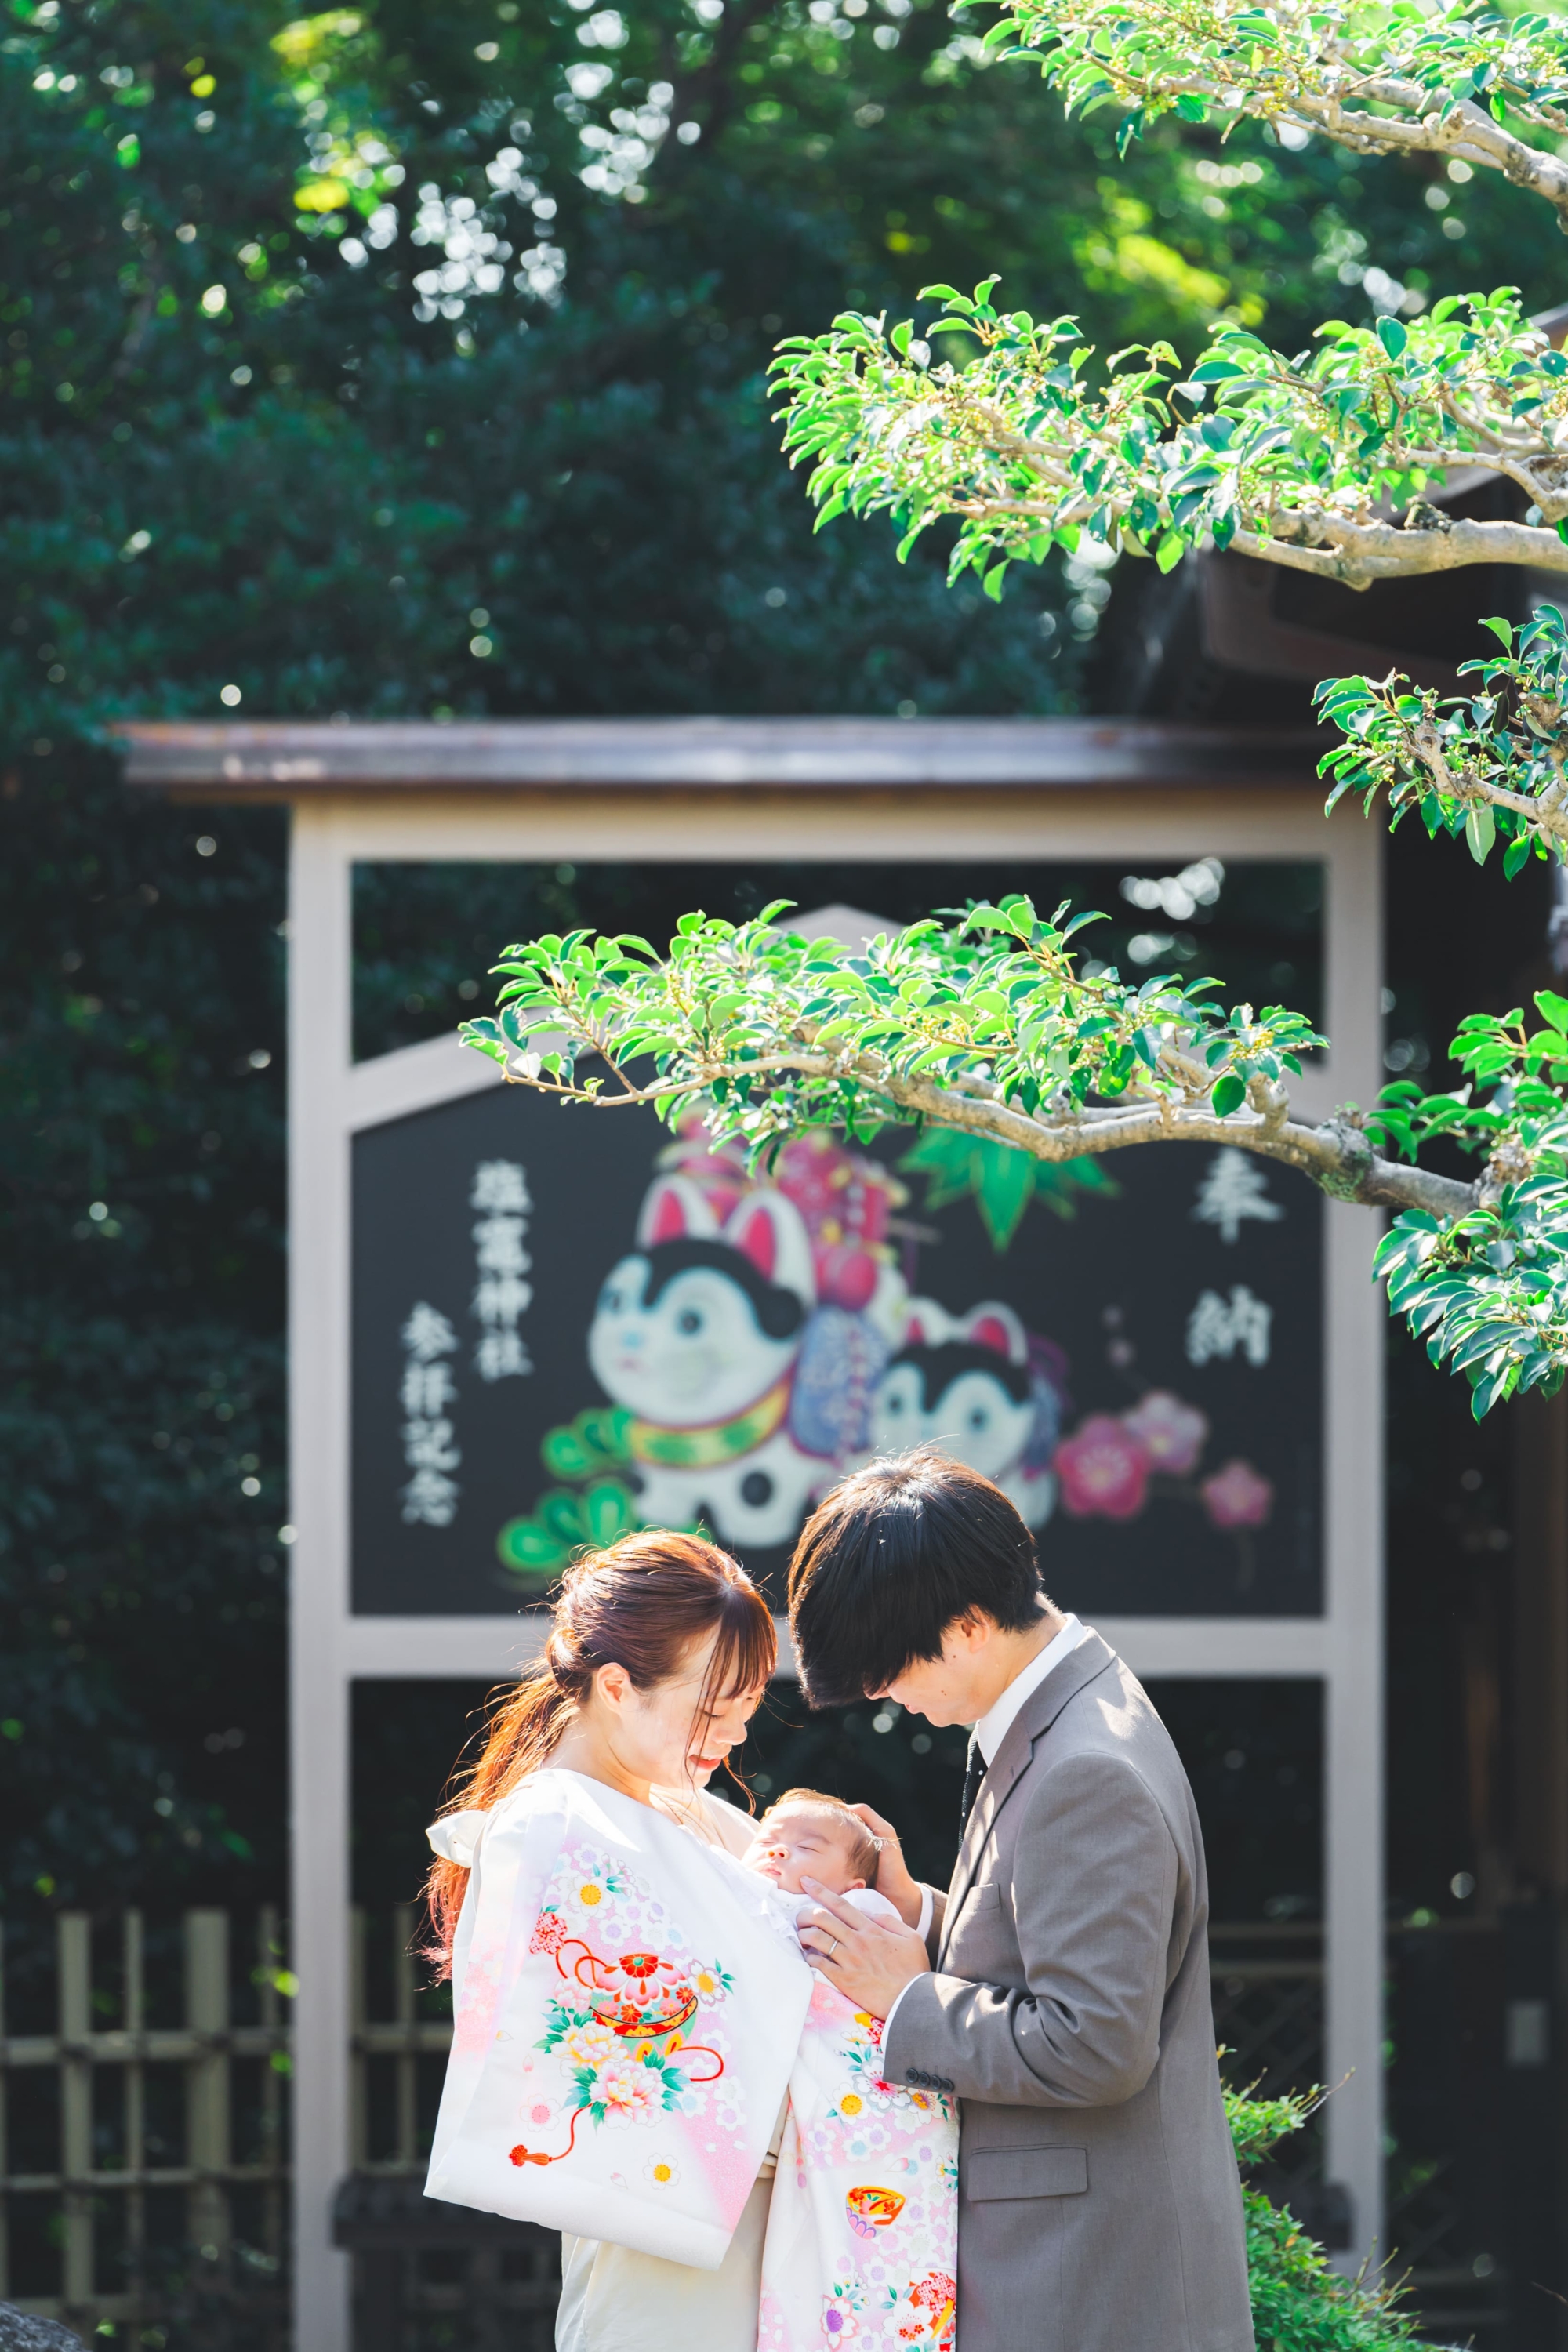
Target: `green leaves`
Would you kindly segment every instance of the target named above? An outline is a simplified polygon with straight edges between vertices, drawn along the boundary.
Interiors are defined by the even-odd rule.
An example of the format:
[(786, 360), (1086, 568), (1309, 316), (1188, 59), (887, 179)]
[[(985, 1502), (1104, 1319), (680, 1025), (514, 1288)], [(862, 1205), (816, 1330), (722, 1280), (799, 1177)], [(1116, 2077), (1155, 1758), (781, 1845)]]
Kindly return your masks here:
[(1379, 682), (1359, 677), (1327, 679), (1314, 693), (1321, 713), (1347, 739), (1320, 761), (1320, 772), (1332, 779), (1329, 808), (1347, 792), (1359, 792), (1368, 810), (1380, 793), (1386, 794), (1392, 826), (1417, 808), (1429, 833), (1463, 834), (1474, 860), (1483, 864), (1500, 837), (1505, 877), (1514, 878), (1533, 853), (1561, 855), (1568, 843), (1568, 770), (1564, 722), (1568, 709), (1568, 628), (1556, 606), (1543, 606), (1517, 630), (1505, 621), (1487, 622), (1505, 649), (1500, 655), (1462, 665), (1460, 676), (1479, 678), (1479, 688), (1453, 697), (1414, 688), (1397, 673)]
[(1076, 1216), (1078, 1196), (1093, 1193), (1114, 1198), (1119, 1188), (1096, 1160), (1083, 1159), (1055, 1165), (1032, 1159), (1023, 1151), (956, 1130), (931, 1128), (898, 1163), (901, 1171), (922, 1174), (926, 1182), (924, 1205), (930, 1212), (973, 1196), (994, 1247), (1000, 1254), (1009, 1246), (1031, 1201), (1038, 1201), (1063, 1220)]
[(1422, 1145), (1444, 1137), (1487, 1161), (1489, 1186), (1480, 1206), (1450, 1223), (1415, 1210), (1401, 1214), (1379, 1246), (1374, 1269), (1386, 1284), (1389, 1306), (1425, 1343), (1431, 1360), (1465, 1375), (1472, 1388), (1472, 1409), (1478, 1420), (1507, 1397), (1536, 1387), (1552, 1394), (1568, 1370), (1568, 999), (1543, 990), (1534, 1001), (1548, 1026), (1531, 1031), (1518, 1007), (1503, 1016), (1467, 1016), (1449, 1049), (1471, 1083), (1450, 1094), (1426, 1096), (1407, 1080), (1387, 1087), (1366, 1124), (1369, 1134), (1413, 1160)]
[[(1269, 2352), (1397, 2352), (1415, 2342), (1415, 2320), (1405, 2307), (1405, 2287), (1380, 2275), (1346, 2280), (1334, 2274), (1324, 2253), (1285, 2207), (1275, 2207), (1260, 2191), (1244, 2186), (1249, 2284), (1257, 2341)], [(1225, 2088), (1226, 2116), (1238, 2166), (1244, 2173), (1265, 2158), (1279, 2140), (1303, 2128), (1321, 2103), (1321, 2093), (1290, 2094), (1262, 2099)]]
[[(1267, 1148), (1261, 1129), (1289, 1108), (1278, 1090), (1322, 1038), (1289, 1007), (1210, 1004), (1211, 983), (1153, 974), (1133, 988), (1114, 969), (1079, 969), (1071, 940), (1094, 914), (1058, 905), (1047, 918), (1022, 893), (856, 947), (790, 933), (783, 907), (741, 926), (697, 913), (683, 916), (662, 960), (642, 942), (576, 931), (510, 948), (500, 964), (500, 1015), (465, 1023), (462, 1035), (520, 1080), (574, 1102), (646, 1100), (672, 1126), (699, 1117), (714, 1142), (739, 1140), (753, 1166), (764, 1165), (781, 1139), (816, 1126), (866, 1136), (889, 1124), (920, 1129), (903, 1166), (926, 1177), (931, 1205), (973, 1196), (995, 1248), (1008, 1246), (1034, 1199), (1066, 1215), (1086, 1193), (1111, 1189), (1098, 1152), (1186, 1135)], [(1523, 1388), (1555, 1389), (1568, 1366), (1568, 995), (1539, 991), (1532, 1012), (1468, 1015), (1450, 1048), (1465, 1084), (1430, 1096), (1406, 1079), (1385, 1087), (1354, 1149), (1314, 1163), (1296, 1129), (1289, 1154), (1346, 1195), (1372, 1149), (1410, 1164), (1440, 1139), (1482, 1160), (1484, 1185), (1450, 1221), (1411, 1208), (1397, 1219), (1376, 1259), (1391, 1304), (1433, 1356), (1469, 1381), (1478, 1414)], [(586, 1483), (607, 1515), (618, 1509), (618, 1424), (600, 1414), (552, 1433), (547, 1465), (557, 1477)], [(509, 1560), (531, 1573), (583, 1536), (588, 1499), (566, 1497), (554, 1522), (513, 1529)], [(1329, 698), (1347, 718), (1386, 709), (1377, 690), (1342, 680)], [(1376, 1198), (1389, 1199), (1393, 1168), (1384, 1163)]]
[(1465, 827), (1467, 841), (1472, 856), (1478, 864), (1483, 864), (1494, 845), (1496, 834), (1496, 822), (1491, 807), (1482, 805), (1470, 808), (1467, 813)]
[[(818, 519), (888, 512), (899, 525), (900, 557), (940, 518), (959, 519), (950, 574), (974, 569), (991, 596), (1000, 595), (1005, 562), (1075, 544), (1079, 530), (1172, 568), (1190, 548), (1246, 539), (1248, 554), (1314, 548), (1335, 576), (1362, 557), (1383, 576), (1424, 572), (1454, 553), (1427, 529), (1398, 530), (1372, 510), (1409, 509), (1453, 463), (1522, 470), (1545, 510), (1563, 505), (1554, 435), (1568, 420), (1568, 380), (1510, 289), (1466, 298), (1409, 325), (1390, 318), (1366, 329), (1331, 321), (1314, 353), (1286, 357), (1238, 326), (1220, 324), (1205, 356), (1184, 379), (1168, 346), (1135, 346), (1112, 354), (1094, 374), (1075, 319), (995, 313), (984, 285), (971, 300), (944, 287), (926, 289), (948, 307), (927, 332), (963, 329), (980, 347), (966, 364), (921, 359), (910, 323), (845, 313), (824, 336), (795, 339), (772, 365), (791, 462), (808, 464)], [(1562, 568), (1554, 530), (1517, 525), (1507, 554)], [(1212, 398), (1213, 414), (1182, 417), (1172, 406), (1177, 394), (1190, 404)]]
[(1514, 142), (1510, 173), (1563, 206), (1553, 160), (1557, 140), (1568, 127), (1568, 34), (1561, 17), (1531, 13), (1508, 20), (1481, 0), (1452, 0), (1426, 10), (1382, 0), (1354, 10), (1290, 11), (1184, 5), (1176, 0), (1013, 0), (990, 38), (1034, 57), (1071, 112), (1122, 105), (1121, 145), (1168, 113), (1198, 124), (1223, 102), (1227, 121), (1241, 113), (1343, 142), (1363, 152), (1380, 147), (1443, 152), (1457, 112), (1484, 133), (1504, 118), (1545, 134), (1542, 151)]
[[(1211, 983), (1153, 975), (1134, 988), (1112, 970), (1079, 971), (1070, 941), (1096, 915), (1059, 906), (1047, 920), (1026, 896), (1012, 895), (945, 923), (935, 918), (856, 951), (830, 939), (808, 941), (762, 919), (739, 927), (696, 913), (682, 918), (662, 963), (640, 943), (575, 933), (510, 949), (500, 966), (500, 1013), (464, 1023), (461, 1036), (519, 1080), (576, 1100), (626, 1092), (653, 1102), (671, 1123), (699, 1109), (714, 1137), (738, 1136), (758, 1158), (782, 1135), (853, 1117), (862, 1132), (888, 1120), (963, 1131), (917, 1163), (977, 1194), (994, 1237), (1006, 1240), (1034, 1187), (1058, 1204), (1106, 1182), (1064, 1149), (1011, 1150), (1010, 1137), (965, 1126), (969, 1106), (1000, 1104), (1027, 1148), (1042, 1123), (1069, 1130), (1102, 1105), (1189, 1103), (1225, 1118), (1242, 1107), (1249, 1080), (1279, 1081), (1319, 1039), (1303, 1017), (1279, 1006), (1222, 1013), (1206, 1001)], [(593, 1075), (575, 1074), (594, 1055)]]

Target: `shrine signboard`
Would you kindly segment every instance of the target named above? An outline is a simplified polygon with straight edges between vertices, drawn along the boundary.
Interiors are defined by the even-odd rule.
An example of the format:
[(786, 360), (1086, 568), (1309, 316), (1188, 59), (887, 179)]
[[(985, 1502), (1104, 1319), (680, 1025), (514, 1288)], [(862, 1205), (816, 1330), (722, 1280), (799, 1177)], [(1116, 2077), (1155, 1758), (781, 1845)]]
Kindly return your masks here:
[(782, 1602), (787, 1555), (812, 1501), (871, 1454), (931, 1441), (1000, 1481), (1037, 1534), (1047, 1577), (1085, 1616), (1313, 1616), (1322, 1604), (1322, 1196), (1302, 1178), (1228, 1148), (1201, 1154), (1177, 1145), (1126, 1155), (1089, 1190), (1030, 1205), (1000, 1251), (982, 1196), (931, 1206), (920, 1166), (932, 1152), (902, 1131), (862, 1150), (820, 1133), (787, 1146), (769, 1178), (750, 1181), (738, 1154), (710, 1154), (700, 1133), (673, 1139), (653, 1114), (564, 1110), (521, 1088), (500, 1088), (375, 1127), (353, 1142), (353, 1605), (357, 1615), (481, 1614), (539, 1601), (574, 1551), (642, 1524), (709, 1526)]

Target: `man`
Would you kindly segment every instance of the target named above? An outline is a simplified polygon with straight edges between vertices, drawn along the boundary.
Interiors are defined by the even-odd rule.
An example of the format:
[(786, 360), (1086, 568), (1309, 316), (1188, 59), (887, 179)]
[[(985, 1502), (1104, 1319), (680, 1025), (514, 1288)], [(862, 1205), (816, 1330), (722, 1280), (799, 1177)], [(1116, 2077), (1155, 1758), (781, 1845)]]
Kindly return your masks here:
[(884, 2025), (884, 2076), (891, 2083), (955, 2093), (962, 2104), (957, 2339), (963, 2352), (1253, 2352), (1242, 2207), (1217, 2075), (1206, 1946), (1207, 1880), (1194, 1801), (1169, 1737), (1134, 1676), (1104, 1641), (1043, 1596), (1030, 1532), (1001, 1490), (975, 1472), (925, 1450), (855, 1473), (829, 1495), (806, 1525), (791, 1564), (790, 1616), (802, 1683), (814, 1706), (889, 1696), (937, 1726), (973, 1723), (962, 1843), (945, 1898), (910, 1878), (889, 1825), (860, 1809), (885, 1843), (877, 1883), (910, 1926), (879, 1925), (807, 1880), (817, 1906), (805, 1934), (826, 1975)]

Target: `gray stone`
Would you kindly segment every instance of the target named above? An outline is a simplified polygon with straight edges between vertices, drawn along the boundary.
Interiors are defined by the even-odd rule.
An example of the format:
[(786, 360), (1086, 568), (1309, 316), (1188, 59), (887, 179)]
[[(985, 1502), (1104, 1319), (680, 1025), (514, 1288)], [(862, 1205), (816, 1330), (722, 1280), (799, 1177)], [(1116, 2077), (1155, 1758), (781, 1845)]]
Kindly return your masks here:
[(86, 2352), (79, 2337), (57, 2321), (23, 2313), (13, 2306), (0, 2304), (0, 2352)]

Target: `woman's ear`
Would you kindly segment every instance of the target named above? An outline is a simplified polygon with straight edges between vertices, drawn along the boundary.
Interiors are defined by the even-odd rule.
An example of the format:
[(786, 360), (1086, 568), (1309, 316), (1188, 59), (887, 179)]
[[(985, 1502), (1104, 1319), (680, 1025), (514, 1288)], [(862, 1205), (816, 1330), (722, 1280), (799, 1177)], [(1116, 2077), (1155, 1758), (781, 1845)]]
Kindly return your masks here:
[(623, 1664), (613, 1662), (598, 1667), (594, 1675), (592, 1686), (596, 1696), (617, 1716), (623, 1711), (633, 1687), (630, 1676)]

